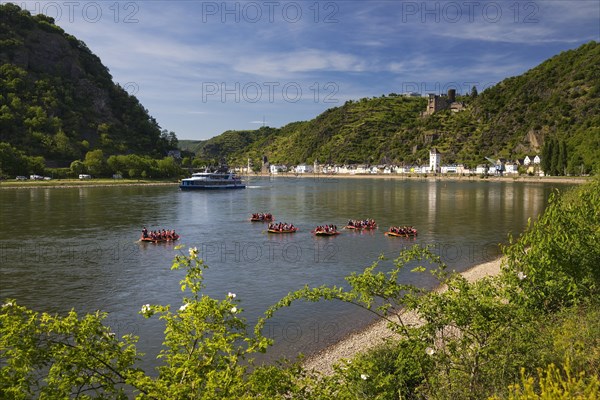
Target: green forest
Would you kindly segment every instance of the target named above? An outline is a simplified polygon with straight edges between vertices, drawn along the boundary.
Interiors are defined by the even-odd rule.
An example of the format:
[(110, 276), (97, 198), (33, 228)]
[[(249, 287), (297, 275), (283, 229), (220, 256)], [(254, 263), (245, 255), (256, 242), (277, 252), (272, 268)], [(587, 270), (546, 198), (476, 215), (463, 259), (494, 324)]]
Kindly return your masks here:
[(44, 173), (46, 167), (69, 168), (73, 161), (83, 161), (89, 151), (101, 151), (106, 160), (111, 155), (136, 155), (155, 159), (165, 157), (168, 150), (176, 148), (177, 140), (175, 133), (162, 129), (135, 97), (113, 82), (109, 71), (84, 43), (55, 25), (52, 18), (40, 14), (33, 16), (11, 3), (0, 5), (0, 110), (0, 176), (26, 175), (32, 173)]
[(229, 131), (208, 140), (199, 142), (182, 141), (181, 147), (194, 152), (205, 163), (227, 161), (231, 165), (246, 165), (248, 157), (256, 167), (265, 155), (271, 163), (293, 165), (301, 163), (312, 163), (316, 158), (320, 163), (339, 164), (427, 164), (429, 148), (436, 147), (441, 153), (445, 164), (461, 163), (471, 168), (486, 162), (485, 157), (515, 160), (538, 154), (545, 157), (544, 144), (548, 142), (563, 143), (565, 159), (552, 171), (552, 175), (577, 174), (589, 174), (600, 169), (600, 51), (600, 43), (590, 42), (577, 49), (563, 52), (519, 76), (506, 79), (479, 94), (475, 92), (456, 98), (466, 106), (466, 110), (455, 113), (447, 110), (423, 117), (427, 102), (425, 98), (404, 97), (393, 93), (379, 97), (348, 101), (342, 106), (330, 109), (310, 121), (294, 122), (279, 128), (265, 127), (250, 131)]

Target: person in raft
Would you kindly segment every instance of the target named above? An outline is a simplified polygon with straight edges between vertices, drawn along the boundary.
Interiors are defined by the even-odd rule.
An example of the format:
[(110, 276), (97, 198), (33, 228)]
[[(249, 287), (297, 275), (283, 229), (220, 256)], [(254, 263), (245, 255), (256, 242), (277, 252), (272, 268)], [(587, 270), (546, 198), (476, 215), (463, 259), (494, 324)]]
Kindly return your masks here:
[(154, 231), (150, 231), (149, 234), (145, 226), (142, 231), (142, 239), (149, 238), (153, 240), (175, 240), (179, 238), (179, 235), (173, 230), (165, 230), (165, 229)]

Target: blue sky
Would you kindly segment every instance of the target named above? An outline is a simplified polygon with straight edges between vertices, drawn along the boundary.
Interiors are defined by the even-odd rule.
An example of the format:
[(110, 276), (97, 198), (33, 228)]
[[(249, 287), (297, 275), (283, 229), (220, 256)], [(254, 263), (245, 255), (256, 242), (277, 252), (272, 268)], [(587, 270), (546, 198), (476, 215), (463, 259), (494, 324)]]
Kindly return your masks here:
[(228, 130), (255, 129), (263, 125), (278, 127), (294, 121), (311, 119), (329, 108), (342, 105), (346, 100), (412, 91), (423, 93), (444, 93), (449, 87), (465, 94), (474, 84), (480, 91), (508, 77), (518, 75), (562, 51), (575, 48), (591, 40), (600, 41), (600, 0), (550, 1), (398, 1), (269, 1), (94, 1), (60, 1), (13, 1), (34, 14), (42, 12), (54, 18), (65, 31), (84, 41), (109, 69), (115, 81), (136, 96), (163, 128), (175, 132), (179, 139), (207, 139)]

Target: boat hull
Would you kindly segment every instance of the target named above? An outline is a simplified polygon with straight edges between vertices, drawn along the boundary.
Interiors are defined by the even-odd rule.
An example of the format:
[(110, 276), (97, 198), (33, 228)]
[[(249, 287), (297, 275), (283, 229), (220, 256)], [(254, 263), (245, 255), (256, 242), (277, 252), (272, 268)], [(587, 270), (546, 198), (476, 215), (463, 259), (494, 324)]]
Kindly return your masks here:
[(377, 225), (373, 226), (358, 227), (354, 226), (348, 225), (344, 227), (344, 229), (353, 230), (373, 230), (377, 229)]
[(240, 177), (230, 172), (200, 172), (198, 173), (194, 173), (191, 178), (182, 179), (179, 185), (180, 190), (212, 190), (235, 189), (243, 189), (247, 186), (242, 181)]
[(417, 236), (417, 234), (416, 232), (410, 233), (401, 233), (389, 232), (390, 231), (386, 232), (385, 233), (386, 236), (399, 237), (410, 237)]
[(218, 190), (239, 189), (245, 189), (246, 187), (245, 185), (225, 186), (226, 185), (221, 186), (217, 185), (212, 186), (196, 185), (180, 185), (179, 187), (180, 189), (185, 191), (198, 190)]
[(155, 244), (160, 243), (167, 243), (176, 241), (180, 238), (178, 236), (177, 238), (171, 239), (157, 239), (145, 238), (141, 238), (140, 237), (139, 242), (146, 243), (151, 243)]
[(270, 229), (269, 228), (268, 233), (280, 234), (289, 233), (293, 233), (297, 232), (297, 229), (291, 230), (274, 230)]
[(314, 232), (315, 236), (333, 236), (338, 235), (342, 232), (335, 231), (337, 232), (325, 232), (317, 231), (319, 232)]

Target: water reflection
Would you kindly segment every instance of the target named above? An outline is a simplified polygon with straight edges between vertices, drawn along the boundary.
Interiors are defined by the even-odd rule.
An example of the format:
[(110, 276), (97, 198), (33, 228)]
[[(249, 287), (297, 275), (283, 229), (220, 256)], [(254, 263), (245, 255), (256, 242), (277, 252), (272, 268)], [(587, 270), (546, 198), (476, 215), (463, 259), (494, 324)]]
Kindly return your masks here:
[[(497, 182), (344, 179), (253, 179), (247, 190), (204, 193), (180, 192), (174, 187), (136, 187), (0, 190), (0, 298), (13, 298), (34, 309), (54, 312), (106, 310), (118, 330), (133, 329), (143, 335), (140, 345), (146, 353), (157, 354), (162, 338), (162, 327), (159, 321), (142, 319), (137, 313), (141, 305), (146, 303), (177, 304), (182, 300), (178, 283), (183, 273), (169, 268), (176, 252), (173, 245), (136, 244), (142, 225), (151, 229), (174, 228), (182, 235), (181, 244), (199, 247), (210, 268), (206, 272), (207, 294), (222, 298), (230, 291), (237, 293), (248, 320), (252, 322), (267, 308), (289, 292), (305, 285), (345, 285), (344, 277), (369, 265), (381, 254), (393, 258), (415, 243), (428, 244), (451, 266), (460, 270), (498, 256), (498, 243), (505, 241), (508, 232), (518, 233), (542, 210), (552, 187), (546, 184)], [(272, 353), (292, 355), (299, 350), (306, 352), (320, 348), (370, 320), (369, 316), (342, 303), (298, 304), (270, 321), (271, 335), (278, 341)], [(342, 227), (348, 219), (374, 218), (381, 227), (377, 231), (345, 232), (336, 237), (316, 238), (309, 233), (317, 224), (332, 223)], [(251, 212), (271, 211), (277, 220), (296, 224), (301, 230), (293, 235), (267, 235), (266, 224), (248, 222)], [(418, 238), (389, 238), (382, 235), (390, 225), (416, 225), (419, 230)], [(407, 274), (400, 279), (427, 286), (420, 276)], [(381, 268), (389, 268), (392, 261), (385, 261)]]

